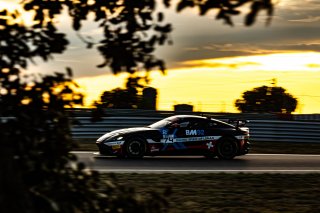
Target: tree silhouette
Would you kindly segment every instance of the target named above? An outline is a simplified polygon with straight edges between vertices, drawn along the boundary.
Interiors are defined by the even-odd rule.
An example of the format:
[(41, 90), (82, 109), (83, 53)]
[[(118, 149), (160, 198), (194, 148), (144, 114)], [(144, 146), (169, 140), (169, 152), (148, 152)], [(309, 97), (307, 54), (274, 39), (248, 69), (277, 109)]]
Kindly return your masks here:
[(291, 94), (287, 93), (285, 89), (281, 87), (275, 87), (261, 86), (249, 91), (244, 92), (241, 99), (236, 99), (235, 105), (239, 111), (244, 112), (257, 112), (262, 113), (266, 112), (289, 113), (294, 112), (297, 106), (298, 101)]
[(115, 74), (123, 71), (132, 73), (139, 70), (144, 70), (148, 71), (156, 67), (165, 73), (165, 64), (163, 60), (156, 57), (154, 54), (156, 47), (172, 42), (170, 38), (170, 33), (172, 29), (171, 23), (165, 23), (165, 14), (157, 9), (157, 4), (162, 4), (169, 8), (174, 2), (177, 13), (188, 8), (198, 8), (200, 15), (206, 15), (210, 10), (214, 10), (218, 11), (216, 19), (222, 19), (227, 25), (233, 25), (232, 17), (240, 14), (240, 8), (249, 6), (250, 9), (245, 18), (245, 23), (248, 27), (253, 24), (258, 14), (261, 10), (265, 10), (268, 16), (267, 23), (270, 22), (273, 12), (273, 7), (272, 0), (205, 0), (201, 1), (195, 0), (181, 0), (177, 1), (167, 0), (141, 0), (137, 1), (127, 0), (102, 0), (98, 1), (88, 0), (66, 0), (62, 1), (58, 0), (47, 1), (37, 0), (23, 0), (24, 10), (36, 12), (34, 18), (35, 22), (34, 29), (53, 28), (55, 24), (54, 19), (57, 15), (60, 15), (65, 8), (73, 22), (73, 28), (76, 32), (81, 30), (82, 22), (88, 19), (88, 14), (94, 14), (95, 18), (94, 21), (99, 23), (99, 27), (103, 29), (104, 35), (104, 39), (96, 43), (89, 39), (83, 38), (89, 48), (96, 46), (103, 58), (103, 62), (98, 67), (110, 66)]
[(35, 57), (40, 57), (46, 60), (52, 58), (52, 54), (62, 52), (68, 43), (63, 34), (58, 33), (54, 27), (49, 23), (44, 27), (27, 28), (17, 21), (18, 13), (11, 14), (6, 11), (0, 11), (0, 137), (0, 212), (39, 213), (61, 212), (65, 213), (76, 212), (135, 212), (164, 212), (168, 204), (161, 194), (152, 193), (142, 198), (138, 197), (133, 189), (117, 185), (116, 181), (112, 180), (109, 184), (104, 183), (97, 172), (87, 170), (84, 164), (78, 162), (76, 156), (69, 152), (76, 146), (71, 138), (71, 125), (73, 121), (70, 115), (66, 109), (82, 103), (83, 95), (77, 90), (77, 86), (72, 80), (72, 72), (69, 67), (65, 73), (55, 73), (51, 75), (31, 74), (22, 72)]
[[(149, 70), (157, 68), (165, 72), (165, 66), (163, 61), (154, 55), (155, 48), (170, 42), (171, 23), (164, 23), (164, 14), (156, 11), (157, 0), (110, 0), (106, 1), (78, 0), (53, 0), (49, 1), (37, 0), (24, 0), (20, 2), (26, 11), (31, 11), (34, 15), (34, 21), (30, 26), (26, 26), (21, 22), (22, 18), (19, 12), (10, 13), (6, 10), (0, 11), (0, 143), (0, 212), (38, 213), (63, 212), (69, 213), (78, 212), (162, 212), (166, 210), (167, 202), (162, 196), (152, 193), (144, 199), (140, 199), (133, 190), (117, 185), (114, 180), (108, 184), (103, 184), (98, 173), (86, 170), (85, 165), (79, 163), (74, 155), (70, 153), (75, 144), (71, 139), (71, 125), (72, 121), (66, 108), (81, 104), (83, 96), (77, 90), (77, 86), (72, 80), (72, 73), (69, 67), (66, 73), (55, 73), (51, 75), (31, 74), (24, 71), (35, 58), (40, 57), (45, 61), (53, 59), (53, 54), (64, 53), (69, 43), (65, 35), (57, 29), (54, 19), (66, 9), (73, 22), (73, 30), (80, 31), (82, 22), (87, 20), (89, 14), (94, 14), (95, 20), (103, 30), (105, 38), (97, 43), (92, 42), (89, 38), (83, 38), (88, 48), (96, 47), (103, 57), (103, 63), (99, 67), (110, 66), (115, 74), (123, 71), (131, 73), (140, 70)], [(219, 11), (217, 19), (223, 19), (228, 24), (232, 24), (231, 17), (240, 13), (240, 6), (251, 4), (251, 9), (246, 18), (245, 24), (249, 25), (253, 23), (258, 12), (267, 9), (270, 18), (272, 13), (272, 7), (271, 0), (209, 0), (205, 1), (187, 0), (180, 0), (177, 5), (177, 12), (189, 7), (199, 7), (201, 16), (205, 14), (208, 10), (215, 9)], [(162, 0), (163, 5), (170, 6), (171, 0)]]
[[(156, 89), (147, 86), (147, 82), (150, 81), (144, 77), (139, 77), (131, 76), (127, 78), (125, 86), (127, 86), (124, 89), (120, 88), (116, 88), (109, 91), (104, 91), (100, 97), (101, 100), (95, 101), (94, 105), (101, 109), (111, 108), (112, 109), (151, 109), (155, 110), (155, 100), (151, 100), (152, 98), (156, 99)], [(148, 94), (148, 90), (150, 94)]]
[(101, 105), (99, 106), (105, 108), (124, 109), (135, 109), (139, 108), (141, 104), (142, 96), (138, 91), (145, 87), (138, 81), (143, 80), (139, 77), (129, 77), (127, 80), (125, 89), (117, 88), (110, 91), (107, 91), (103, 92), (100, 98), (100, 101), (95, 103)]

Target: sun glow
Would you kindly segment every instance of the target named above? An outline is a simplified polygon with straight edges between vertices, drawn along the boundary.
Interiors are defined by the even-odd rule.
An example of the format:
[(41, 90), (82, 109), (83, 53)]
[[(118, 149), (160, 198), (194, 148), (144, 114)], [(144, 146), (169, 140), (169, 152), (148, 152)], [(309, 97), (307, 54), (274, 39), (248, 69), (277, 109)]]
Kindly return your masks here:
[(19, 7), (18, 2), (19, 1), (11, 0), (4, 0), (0, 1), (0, 10), (6, 9), (10, 11), (13, 11)]
[[(27, 12), (23, 9), (21, 3), (20, 5), (18, 0), (1, 0), (0, 3), (0, 11), (5, 10), (6, 10), (10, 13), (14, 13), (18, 11), (19, 15), (15, 20), (14, 22), (20, 24), (22, 24), (28, 26), (32, 25), (34, 23), (33, 20), (34, 13), (33, 11)], [(11, 20), (11, 17), (10, 18)]]
[(236, 57), (216, 59), (209, 59), (189, 61), (185, 62), (184, 65), (197, 67), (218, 68), (222, 68), (235, 69), (238, 71), (291, 71), (318, 71), (320, 67), (320, 54), (317, 52), (292, 52), (288, 53), (283, 53), (269, 54), (240, 57)]

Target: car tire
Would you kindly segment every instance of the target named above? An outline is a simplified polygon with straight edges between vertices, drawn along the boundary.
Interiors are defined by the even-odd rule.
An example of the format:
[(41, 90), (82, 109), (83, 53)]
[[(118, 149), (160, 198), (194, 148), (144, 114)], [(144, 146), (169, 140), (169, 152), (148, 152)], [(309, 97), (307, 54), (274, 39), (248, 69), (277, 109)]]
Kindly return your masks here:
[(220, 140), (217, 144), (217, 150), (216, 150), (218, 158), (221, 159), (226, 160), (230, 160), (234, 158), (237, 155), (238, 151), (238, 145), (236, 139), (235, 139), (231, 137), (224, 137), (220, 139)]
[(146, 145), (144, 141), (142, 139), (138, 138), (130, 138), (125, 144), (125, 156), (128, 158), (143, 158), (146, 151)]

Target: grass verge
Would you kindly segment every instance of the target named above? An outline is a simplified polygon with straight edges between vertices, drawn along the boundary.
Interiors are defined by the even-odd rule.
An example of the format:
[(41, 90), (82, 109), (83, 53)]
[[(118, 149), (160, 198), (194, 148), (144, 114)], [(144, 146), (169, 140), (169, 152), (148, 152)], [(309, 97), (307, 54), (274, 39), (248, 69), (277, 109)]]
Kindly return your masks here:
[[(121, 173), (116, 175), (116, 179), (117, 183), (132, 187), (140, 194), (146, 194), (150, 192), (162, 192), (169, 187), (172, 191), (172, 195), (168, 197), (171, 212), (179, 213), (186, 212), (196, 213), (205, 212), (224, 213), (228, 212), (231, 213), (286, 212), (320, 212), (320, 207), (317, 200), (320, 196), (320, 174), (213, 174), (141, 174)], [(320, 154), (320, 143), (294, 143), (272, 142), (253, 142), (251, 153), (280, 153), (303, 154)], [(79, 150), (86, 151), (98, 151), (95, 143), (95, 139), (87, 139), (79, 141)], [(102, 174), (104, 179), (109, 180), (111, 174)]]
[[(186, 212), (192, 212), (196, 213), (205, 212), (213, 212), (218, 213), (227, 212), (231, 213), (252, 212), (320, 212), (319, 200), (320, 194), (320, 174), (221, 174), (127, 174), (116, 174), (116, 181), (121, 184), (134, 187), (137, 192), (143, 194), (156, 191), (160, 193), (164, 191), (167, 187), (171, 187), (172, 193), (169, 199), (171, 212), (179, 213)], [(106, 180), (110, 179), (110, 174), (102, 174)]]

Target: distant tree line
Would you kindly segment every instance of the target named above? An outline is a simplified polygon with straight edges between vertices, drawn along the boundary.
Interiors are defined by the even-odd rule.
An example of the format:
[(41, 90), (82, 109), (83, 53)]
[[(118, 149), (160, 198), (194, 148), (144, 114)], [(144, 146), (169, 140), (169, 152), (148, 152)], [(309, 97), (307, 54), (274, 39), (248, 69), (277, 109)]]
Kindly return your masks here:
[(246, 112), (269, 113), (290, 113), (294, 112), (296, 108), (298, 103), (297, 99), (290, 94), (286, 92), (285, 88), (273, 86), (272, 87), (268, 86), (261, 86), (248, 91), (244, 92), (242, 96), (242, 99), (238, 99), (235, 101), (235, 105), (238, 110), (242, 112)]
[(148, 83), (148, 80), (142, 77), (137, 77), (131, 76), (126, 79), (125, 87), (124, 89), (120, 88), (116, 88), (109, 91), (104, 91), (100, 97), (100, 100), (95, 101), (95, 105), (102, 108), (123, 109), (139, 109), (156, 110), (157, 92), (155, 88), (145, 86), (147, 81)]

